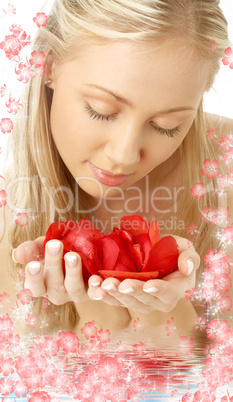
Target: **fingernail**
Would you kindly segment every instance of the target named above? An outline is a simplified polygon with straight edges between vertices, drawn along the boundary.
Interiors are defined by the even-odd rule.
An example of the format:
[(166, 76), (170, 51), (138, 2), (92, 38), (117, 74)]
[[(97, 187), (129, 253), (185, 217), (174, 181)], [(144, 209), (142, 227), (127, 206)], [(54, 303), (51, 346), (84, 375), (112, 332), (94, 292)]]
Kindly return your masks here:
[(30, 274), (35, 275), (39, 273), (40, 271), (40, 263), (38, 262), (32, 262), (30, 263), (29, 263), (28, 267)]
[(90, 284), (92, 285), (90, 286), (97, 287), (100, 285), (100, 282), (94, 282)]
[(60, 242), (58, 241), (49, 241), (48, 244), (48, 249), (50, 254), (54, 256), (58, 254), (59, 254), (60, 248)]
[(117, 288), (114, 284), (110, 284), (108, 285), (102, 286), (104, 290), (111, 291), (116, 291), (117, 289)]
[(66, 261), (67, 261), (67, 265), (72, 268), (76, 267), (78, 265), (78, 261), (76, 255), (71, 255), (67, 254), (65, 257)]
[(124, 294), (129, 294), (134, 292), (135, 290), (135, 289), (131, 287), (129, 288), (121, 290), (123, 289), (119, 289), (120, 292)]
[(188, 275), (190, 275), (193, 270), (194, 266), (194, 263), (192, 259), (191, 258), (187, 260), (188, 270)]
[(19, 262), (15, 259), (14, 254), (17, 248), (15, 248), (14, 250), (13, 248), (12, 254), (12, 258), (15, 263), (17, 263)]
[(100, 297), (92, 297), (96, 300), (102, 300), (103, 298), (103, 296), (98, 296)]
[(160, 290), (154, 287), (150, 287), (152, 288), (143, 289), (144, 292), (149, 293), (155, 293), (159, 291)]

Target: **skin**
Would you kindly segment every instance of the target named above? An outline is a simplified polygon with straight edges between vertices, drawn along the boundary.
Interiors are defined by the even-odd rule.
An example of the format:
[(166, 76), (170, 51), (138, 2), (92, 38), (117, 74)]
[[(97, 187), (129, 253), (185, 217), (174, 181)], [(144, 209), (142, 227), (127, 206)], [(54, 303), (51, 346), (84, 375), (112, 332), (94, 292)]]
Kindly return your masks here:
[[(165, 176), (167, 186), (173, 184), (179, 171), (178, 149), (193, 122), (208, 81), (208, 70), (195, 53), (182, 47), (174, 41), (154, 50), (151, 44), (135, 44), (127, 42), (107, 43), (100, 46), (91, 45), (81, 50), (79, 54), (61, 64), (56, 64), (51, 57), (45, 79), (53, 80), (49, 87), (54, 90), (51, 112), (51, 122), (52, 134), (57, 148), (64, 162), (83, 190), (97, 203), (107, 199), (110, 210), (121, 209), (119, 216), (127, 215), (125, 204), (128, 186), (135, 186), (143, 192), (144, 188), (143, 179), (148, 175), (154, 187), (161, 176)], [(47, 251), (41, 260), (41, 272), (35, 276), (30, 273), (27, 265), (25, 287), (30, 289), (35, 296), (46, 294), (53, 303), (62, 304), (70, 300), (76, 301), (78, 309), (85, 309), (85, 303), (90, 303), (90, 299), (96, 299), (112, 306), (127, 308), (132, 318), (135, 311), (148, 314), (154, 311), (169, 312), (173, 310), (179, 300), (184, 296), (184, 292), (195, 284), (195, 270), (199, 267), (200, 257), (186, 239), (176, 237), (180, 250), (178, 265), (179, 271), (169, 275), (163, 280), (152, 280), (145, 282), (127, 279), (121, 283), (112, 277), (103, 281), (99, 276), (91, 276), (87, 290), (82, 279), (80, 258), (77, 253), (68, 253), (77, 256), (78, 264), (76, 268), (67, 268), (66, 279), (62, 275), (62, 248), (57, 256), (51, 256)], [(116, 174), (132, 174), (132, 176), (116, 190), (98, 182), (86, 161), (91, 162), (98, 167)], [(21, 245), (14, 251), (14, 259), (26, 265), (30, 260), (37, 261), (42, 254), (43, 236), (33, 241)], [(107, 116), (115, 116), (114, 120), (92, 119), (86, 109), (87, 103), (100, 114)], [(179, 131), (173, 138), (158, 131), (158, 126), (169, 131), (179, 126)], [(127, 104), (95, 86), (100, 86), (119, 94), (127, 100)], [(99, 217), (111, 215), (105, 208), (102, 202), (94, 214)], [(189, 257), (194, 262), (194, 269), (189, 276), (187, 261)], [(119, 195), (120, 187), (124, 195), (124, 200), (114, 200), (110, 198)], [(175, 108), (182, 108), (178, 111), (167, 112)], [(159, 289), (148, 293), (151, 288)], [(64, 285), (66, 290), (58, 291)], [(79, 181), (80, 177), (86, 178)]]

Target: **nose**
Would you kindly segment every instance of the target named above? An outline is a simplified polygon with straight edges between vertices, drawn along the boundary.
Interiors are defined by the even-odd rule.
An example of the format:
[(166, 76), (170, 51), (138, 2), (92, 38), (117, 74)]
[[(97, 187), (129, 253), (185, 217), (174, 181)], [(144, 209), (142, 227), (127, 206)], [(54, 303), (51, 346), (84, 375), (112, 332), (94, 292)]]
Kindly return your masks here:
[(107, 157), (117, 165), (122, 166), (128, 167), (136, 165), (140, 160), (141, 148), (140, 137), (135, 130), (132, 134), (132, 130), (128, 129), (129, 130), (118, 130), (117, 133), (111, 134), (111, 138), (109, 138), (105, 146), (105, 153)]

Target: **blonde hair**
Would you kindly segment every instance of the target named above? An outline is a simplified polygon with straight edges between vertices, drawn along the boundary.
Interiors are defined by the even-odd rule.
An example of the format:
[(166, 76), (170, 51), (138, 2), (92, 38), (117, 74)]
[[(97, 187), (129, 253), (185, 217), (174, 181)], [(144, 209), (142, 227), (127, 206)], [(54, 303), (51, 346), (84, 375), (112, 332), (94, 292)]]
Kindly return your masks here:
[[(117, 41), (152, 42), (154, 47), (174, 37), (185, 46), (198, 52), (209, 66), (210, 76), (207, 91), (211, 86), (220, 65), (219, 61), (229, 44), (227, 32), (227, 23), (217, 0), (55, 0), (52, 10), (48, 16), (48, 22), (46, 26), (39, 29), (33, 44), (33, 50), (44, 51), (46, 56), (52, 51), (57, 62), (62, 63), (69, 57), (73, 57), (78, 48), (91, 41), (98, 43), (105, 41)], [(54, 212), (47, 209), (51, 206), (45, 199), (46, 194), (48, 200), (51, 196), (51, 188), (57, 189), (63, 186), (70, 188), (73, 194), (78, 185), (62, 160), (56, 148), (50, 129), (50, 110), (52, 99), (52, 90), (45, 87), (43, 78), (37, 77), (30, 80), (22, 100), (24, 108), (15, 123), (13, 134), (9, 143), (7, 158), (12, 151), (14, 163), (7, 179), (27, 177), (37, 179), (37, 187), (32, 188), (30, 181), (20, 181), (15, 191), (8, 195), (21, 209), (16, 212), (25, 212), (33, 206), (35, 215), (24, 227), (9, 222), (8, 240), (13, 249), (26, 240), (32, 240), (45, 234), (52, 221), (78, 219), (83, 215), (77, 213), (74, 206), (68, 212), (60, 212), (67, 206), (68, 200), (67, 193), (61, 191), (53, 195)], [(185, 173), (181, 179), (186, 191), (180, 195), (177, 216), (181, 216), (187, 225), (195, 222), (202, 234), (204, 229), (196, 199), (190, 195), (190, 189), (197, 182), (206, 182), (200, 172), (205, 159), (214, 159), (216, 152), (213, 145), (207, 141), (203, 110), (201, 104), (194, 122), (180, 147), (181, 162)], [(69, 322), (73, 324), (77, 317), (73, 302), (57, 307), (61, 323)], [(206, 205), (215, 207), (217, 200), (215, 192), (207, 193)], [(89, 201), (83, 191), (79, 188), (79, 210)], [(204, 247), (202, 240), (196, 240), (195, 246), (198, 252), (203, 255)], [(173, 233), (187, 238), (187, 233), (183, 230)], [(40, 207), (41, 211), (37, 214), (36, 207)], [(216, 48), (211, 51), (211, 44)], [(40, 300), (35, 303), (40, 306)]]

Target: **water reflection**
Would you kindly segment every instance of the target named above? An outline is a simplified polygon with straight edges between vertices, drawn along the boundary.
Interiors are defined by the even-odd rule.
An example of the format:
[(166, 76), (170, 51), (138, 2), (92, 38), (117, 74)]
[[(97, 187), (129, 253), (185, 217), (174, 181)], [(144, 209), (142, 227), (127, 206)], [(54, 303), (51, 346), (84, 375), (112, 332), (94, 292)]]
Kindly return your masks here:
[(33, 402), (62, 401), (106, 402), (147, 401), (163, 401), (170, 400), (186, 402), (213, 402), (232, 402), (233, 387), (231, 383), (233, 378), (233, 342), (232, 331), (226, 322), (213, 320), (207, 325), (206, 330), (197, 330), (193, 327), (177, 330), (171, 320), (169, 325), (164, 324), (156, 327), (133, 322), (126, 328), (116, 330), (103, 328), (94, 321), (79, 325), (72, 331), (50, 328), (39, 333), (31, 327), (20, 333), (16, 333), (14, 324), (9, 315), (0, 316), (0, 390), (3, 402), (7, 399)]
[[(87, 324), (78, 332), (71, 332), (59, 331), (48, 336), (36, 336), (32, 332), (21, 336), (15, 335), (11, 328), (11, 322), (6, 317), (5, 324), (5, 333), (1, 330), (1, 371), (3, 375), (0, 381), (0, 386), (2, 401), (15, 398), (21, 401), (38, 402), (73, 400), (88, 402), (161, 401), (169, 400), (180, 401), (213, 401), (230, 393), (230, 385), (220, 389), (212, 389), (208, 383), (208, 376), (203, 375), (203, 369), (208, 369), (205, 365), (206, 354), (203, 354), (206, 339), (204, 334), (194, 335), (182, 337), (178, 334), (172, 334), (166, 338), (165, 328), (141, 328), (133, 333), (131, 327), (126, 330), (112, 332), (98, 328), (93, 321)], [(207, 397), (211, 391), (215, 398)]]

